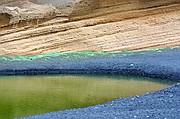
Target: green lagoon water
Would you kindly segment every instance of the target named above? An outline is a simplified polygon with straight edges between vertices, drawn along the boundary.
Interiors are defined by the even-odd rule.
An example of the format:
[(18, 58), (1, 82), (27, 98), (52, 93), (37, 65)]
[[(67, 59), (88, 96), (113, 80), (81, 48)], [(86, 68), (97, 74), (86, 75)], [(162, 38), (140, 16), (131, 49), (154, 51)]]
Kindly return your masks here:
[(104, 103), (119, 98), (139, 95), (144, 94), (148, 92), (151, 92), (166, 88), (174, 83), (174, 82), (167, 81), (169, 82), (147, 78), (141, 78), (125, 76), (104, 76), (72, 75), (61, 75), (59, 76), (1, 76), (0, 79), (0, 119), (11, 119), (17, 117), (23, 117), (50, 112), (69, 109), (77, 108), (81, 108)]

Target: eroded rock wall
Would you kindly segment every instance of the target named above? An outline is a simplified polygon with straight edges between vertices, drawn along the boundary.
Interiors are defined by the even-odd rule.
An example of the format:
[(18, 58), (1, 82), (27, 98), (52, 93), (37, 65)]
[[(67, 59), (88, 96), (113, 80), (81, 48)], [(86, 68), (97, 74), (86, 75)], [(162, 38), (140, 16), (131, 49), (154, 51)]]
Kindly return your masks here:
[[(85, 18), (89, 18), (97, 16), (106, 15), (104, 14), (109, 14), (117, 12), (121, 12), (133, 10), (139, 10), (151, 8), (155, 7), (164, 6), (172, 4), (179, 4), (180, 2), (180, 0), (82, 0), (81, 2), (77, 3), (73, 12), (70, 17), (71, 17), (71, 20), (76, 20)], [(90, 2), (90, 6), (89, 4)], [(83, 7), (84, 6), (86, 7)]]
[[(70, 21), (95, 17), (103, 15), (108, 14), (127, 11), (133, 10), (137, 10), (155, 7), (164, 6), (171, 4), (175, 4), (180, 2), (180, 0), (4, 0), (0, 1), (0, 13), (1, 19), (9, 19), (10, 17), (9, 24), (10, 25), (18, 24), (25, 21), (29, 21), (26, 23), (28, 25), (30, 20), (31, 21), (38, 20), (37, 22), (40, 20), (45, 19), (49, 19), (57, 17), (65, 17), (69, 18)], [(0, 23), (0, 27), (8, 26), (8, 24), (1, 20)], [(6, 17), (7, 18), (2, 18), (2, 17)]]
[(13, 2), (1, 2), (0, 11), (0, 54), (7, 55), (35, 55), (56, 52), (66, 52), (89, 51), (108, 51), (112, 52), (126, 50), (139, 50), (155, 48), (163, 48), (180, 46), (180, 0), (75, 0), (69, 1), (53, 0), (13, 0)]

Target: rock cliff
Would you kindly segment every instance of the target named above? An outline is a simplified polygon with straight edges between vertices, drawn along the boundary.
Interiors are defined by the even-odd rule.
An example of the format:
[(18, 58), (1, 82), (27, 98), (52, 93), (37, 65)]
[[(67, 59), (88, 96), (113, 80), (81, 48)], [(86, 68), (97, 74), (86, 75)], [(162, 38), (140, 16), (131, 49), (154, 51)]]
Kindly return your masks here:
[(102, 51), (109, 51), (134, 50), (138, 50), (154, 48), (160, 48), (180, 46), (180, 0), (2, 0), (0, 3), (0, 54), (7, 55), (33, 55), (57, 52), (93, 51), (97, 52)]

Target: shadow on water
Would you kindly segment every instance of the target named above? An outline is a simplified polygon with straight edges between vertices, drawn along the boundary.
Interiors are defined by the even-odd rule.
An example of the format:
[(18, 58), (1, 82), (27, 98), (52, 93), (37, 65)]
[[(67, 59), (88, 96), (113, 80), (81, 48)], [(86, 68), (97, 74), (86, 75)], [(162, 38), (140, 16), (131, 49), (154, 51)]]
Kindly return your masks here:
[(104, 103), (115, 99), (120, 98), (138, 95), (144, 94), (150, 92), (152, 92), (166, 88), (171, 85), (172, 85), (178, 82), (165, 80), (140, 77), (125, 76), (113, 75), (75, 75), (56, 75), (52, 76), (1, 76), (0, 79), (0, 119), (9, 119), (17, 117), (24, 117), (39, 114), (55, 111), (70, 109), (77, 108), (81, 108)]

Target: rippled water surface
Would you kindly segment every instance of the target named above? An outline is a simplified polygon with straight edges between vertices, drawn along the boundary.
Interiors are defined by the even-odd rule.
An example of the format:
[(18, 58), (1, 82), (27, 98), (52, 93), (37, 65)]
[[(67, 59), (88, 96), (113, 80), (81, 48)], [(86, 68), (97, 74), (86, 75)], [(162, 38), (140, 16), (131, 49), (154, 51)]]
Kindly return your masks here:
[(62, 75), (60, 76), (14, 76), (0, 77), (0, 119), (9, 119), (17, 117), (24, 117), (39, 114), (55, 111), (63, 110), (67, 109), (87, 107), (93, 105), (104, 103), (118, 98), (125, 97), (133, 96), (143, 94), (149, 92), (156, 91), (165, 88), (174, 83), (169, 81), (167, 82), (161, 80), (157, 80), (148, 78), (143, 78), (124, 76), (98, 76), (76, 75)]

